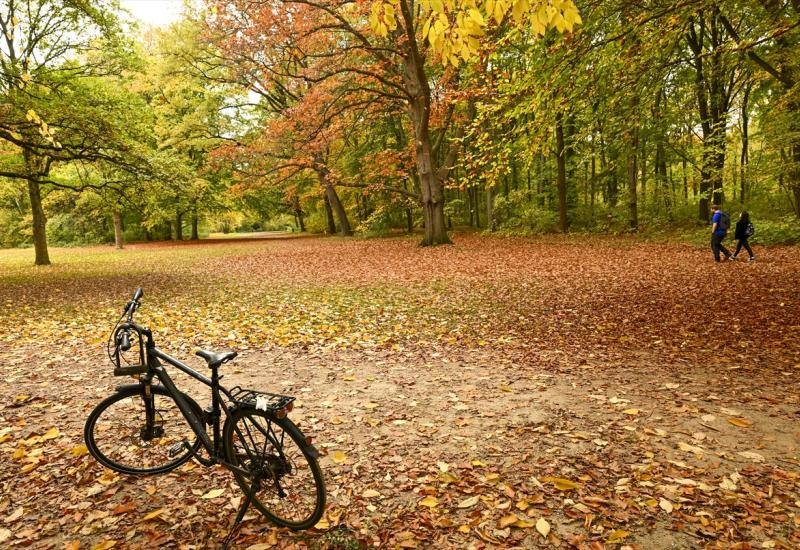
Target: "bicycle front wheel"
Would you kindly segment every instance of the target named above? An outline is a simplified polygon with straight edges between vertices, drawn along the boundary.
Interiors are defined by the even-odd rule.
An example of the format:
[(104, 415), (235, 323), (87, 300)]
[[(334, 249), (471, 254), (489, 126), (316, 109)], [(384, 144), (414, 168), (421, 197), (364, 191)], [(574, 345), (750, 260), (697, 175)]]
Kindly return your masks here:
[(287, 418), (278, 419), (273, 414), (253, 409), (236, 409), (227, 419), (223, 430), (226, 455), (230, 463), (248, 471), (248, 475), (233, 471), (240, 487), (247, 496), (254, 480), (257, 476), (261, 486), (254, 496), (252, 503), (261, 513), (275, 524), (297, 530), (313, 527), (323, 515), (325, 504), (325, 489), (323, 477), (316, 458), (309, 452), (305, 438), (298, 428)]
[[(164, 387), (155, 385), (151, 387), (152, 403), (148, 403), (140, 386), (133, 386), (125, 388), (110, 396), (97, 405), (88, 418), (84, 430), (84, 439), (90, 453), (103, 465), (118, 472), (129, 474), (155, 474), (169, 471), (188, 461), (200, 447), (200, 443), (175, 402)], [(202, 419), (202, 412), (197, 403), (184, 394), (185, 398), (194, 412)], [(183, 447), (176, 451), (182, 441), (188, 442), (192, 450)]]

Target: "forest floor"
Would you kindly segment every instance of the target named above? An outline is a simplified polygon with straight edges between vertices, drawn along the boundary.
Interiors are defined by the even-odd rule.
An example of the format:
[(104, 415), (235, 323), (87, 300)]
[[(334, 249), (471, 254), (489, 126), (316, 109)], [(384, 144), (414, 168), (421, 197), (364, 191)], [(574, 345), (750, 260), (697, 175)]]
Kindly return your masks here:
[[(308, 238), (191, 246), (132, 246), (121, 252), (106, 247), (50, 250), (54, 266), (35, 268), (31, 250), (0, 251), (0, 498), (0, 548), (215, 548), (229, 530), (241, 497), (230, 473), (189, 464), (163, 476), (136, 478), (105, 471), (85, 450), (81, 428), (91, 409), (117, 385), (104, 347), (108, 334), (134, 289), (142, 285), (145, 295), (136, 319), (154, 329), (160, 348), (201, 369), (191, 348), (239, 349), (240, 357), (222, 367), (225, 382), (298, 396), (292, 418), (316, 441), (328, 489), (328, 509), (316, 529), (294, 534), (248, 512), (235, 548), (393, 548), (575, 548), (579, 549), (800, 548), (800, 249), (789, 247), (759, 248), (757, 262), (713, 263), (710, 250), (684, 245), (648, 244), (625, 238), (550, 237), (511, 240), (456, 234), (455, 245), (423, 250), (411, 239), (356, 240)], [(182, 374), (177, 383), (206, 406), (207, 397)]]

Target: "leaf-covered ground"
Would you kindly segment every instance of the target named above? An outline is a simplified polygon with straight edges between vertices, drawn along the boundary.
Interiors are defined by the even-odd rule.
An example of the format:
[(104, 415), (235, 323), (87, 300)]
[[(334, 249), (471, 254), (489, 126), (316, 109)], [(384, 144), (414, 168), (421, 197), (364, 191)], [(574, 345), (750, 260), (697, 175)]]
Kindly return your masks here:
[[(258, 515), (248, 514), (236, 548), (642, 548), (799, 548), (800, 544), (800, 259), (797, 248), (761, 248), (758, 261), (714, 265), (710, 251), (680, 245), (646, 244), (631, 240), (575, 237), (519, 240), (456, 235), (456, 246), (422, 250), (411, 240), (281, 239), (194, 245), (137, 245), (119, 253), (108, 248), (53, 250), (54, 267), (34, 268), (31, 250), (0, 251), (0, 475), (0, 546), (15, 548), (213, 548), (228, 533), (240, 496), (229, 473), (192, 464), (160, 477), (130, 478), (103, 471), (82, 447), (82, 424), (91, 409), (119, 383), (112, 375), (103, 344), (132, 289), (143, 285), (146, 299), (137, 319), (155, 329), (160, 347), (199, 367), (190, 350), (196, 346), (243, 351), (234, 364), (224, 366), (225, 382), (297, 395), (299, 404), (292, 415), (322, 451), (330, 505), (318, 529), (298, 534), (275, 528)], [(179, 383), (206, 405), (202, 390), (180, 375)]]

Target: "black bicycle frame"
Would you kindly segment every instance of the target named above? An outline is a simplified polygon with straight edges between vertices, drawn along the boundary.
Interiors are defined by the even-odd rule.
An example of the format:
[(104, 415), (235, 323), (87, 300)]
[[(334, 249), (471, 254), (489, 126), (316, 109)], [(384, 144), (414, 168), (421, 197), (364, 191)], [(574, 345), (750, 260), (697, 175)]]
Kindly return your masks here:
[[(208, 377), (198, 372), (187, 365), (163, 352), (156, 347), (150, 330), (130, 321), (120, 325), (119, 330), (133, 330), (146, 337), (146, 347), (147, 373), (141, 378), (141, 383), (144, 387), (145, 397), (150, 398), (147, 392), (154, 376), (158, 379), (176, 403), (180, 411), (203, 446), (209, 454), (213, 463), (217, 463), (247, 476), (247, 471), (227, 462), (223, 456), (220, 420), (223, 410), (227, 416), (230, 410), (220, 396), (220, 392), (231, 398), (229, 391), (220, 385), (217, 366), (212, 369), (212, 377)], [(211, 388), (212, 395), (211, 422), (213, 429), (213, 442), (205, 429), (205, 419), (198, 417), (176, 386), (160, 361), (164, 361)], [(153, 419), (148, 418), (146, 422), (151, 423)], [(201, 457), (194, 456), (202, 462)]]

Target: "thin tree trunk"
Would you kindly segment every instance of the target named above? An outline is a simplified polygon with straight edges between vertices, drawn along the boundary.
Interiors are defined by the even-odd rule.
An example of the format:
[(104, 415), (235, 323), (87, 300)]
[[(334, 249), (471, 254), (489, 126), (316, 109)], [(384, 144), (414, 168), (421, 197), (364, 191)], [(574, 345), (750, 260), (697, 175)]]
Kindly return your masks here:
[(566, 233), (568, 229), (567, 206), (566, 171), (566, 160), (563, 127), (563, 115), (559, 112), (556, 116), (556, 145), (557, 177), (557, 186), (559, 205), (559, 227), (561, 232)]
[(198, 216), (196, 211), (193, 211), (191, 221), (191, 235), (190, 239), (195, 241), (199, 241), (199, 221)]
[(494, 206), (494, 193), (492, 187), (486, 186), (486, 207), (487, 229), (489, 231), (495, 231)]
[(175, 218), (175, 241), (183, 241), (183, 229), (182, 225), (183, 213), (184, 212), (178, 211)]
[(46, 217), (42, 205), (39, 182), (28, 180), (28, 187), (32, 213), (34, 246), (35, 252), (35, 265), (50, 265), (46, 232)]
[(741, 204), (745, 203), (747, 175), (747, 167), (749, 160), (749, 115), (748, 111), (749, 97), (752, 87), (752, 83), (745, 88), (743, 96), (741, 113), (742, 123), (742, 144), (740, 162), (740, 194), (739, 199)]
[(113, 225), (114, 225), (115, 243), (116, 249), (120, 250), (124, 248), (124, 244), (122, 224), (121, 215), (119, 210), (116, 206), (112, 211)]
[(26, 167), (26, 172), (30, 179), (28, 179), (28, 192), (31, 205), (33, 235), (35, 254), (35, 265), (50, 265), (47, 241), (46, 228), (46, 224), (47, 220), (42, 205), (41, 192), (39, 183), (33, 179), (42, 175), (47, 171), (44, 167), (40, 165), (42, 159), (27, 151), (24, 151), (23, 155)]

